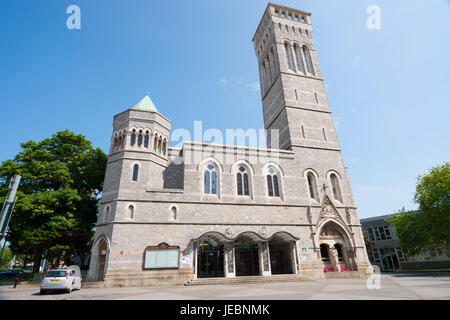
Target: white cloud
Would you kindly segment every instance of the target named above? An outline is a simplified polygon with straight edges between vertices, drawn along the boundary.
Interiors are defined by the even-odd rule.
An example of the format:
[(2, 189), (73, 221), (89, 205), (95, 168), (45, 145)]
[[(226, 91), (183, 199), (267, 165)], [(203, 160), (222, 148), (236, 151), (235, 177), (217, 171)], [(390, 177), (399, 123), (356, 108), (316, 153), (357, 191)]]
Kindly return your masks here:
[(250, 88), (253, 91), (259, 91), (260, 87), (259, 82), (255, 82), (245, 83), (243, 78), (236, 78), (232, 79), (225, 77), (221, 77), (218, 81), (217, 83), (227, 89), (235, 88), (240, 86), (245, 85), (246, 88)]
[(259, 91), (260, 89), (260, 83), (258, 82), (255, 82), (251, 83), (245, 84), (247, 85), (245, 86), (253, 90), (254, 91)]

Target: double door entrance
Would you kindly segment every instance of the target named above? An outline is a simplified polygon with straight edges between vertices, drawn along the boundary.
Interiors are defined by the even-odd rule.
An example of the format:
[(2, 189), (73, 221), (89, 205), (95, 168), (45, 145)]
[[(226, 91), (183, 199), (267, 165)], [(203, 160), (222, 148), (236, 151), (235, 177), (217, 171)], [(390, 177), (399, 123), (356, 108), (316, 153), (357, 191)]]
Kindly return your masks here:
[(211, 277), (225, 277), (224, 270), (224, 252), (223, 248), (216, 248), (214, 249), (200, 249), (198, 257), (198, 277), (202, 278)]
[(256, 244), (245, 248), (235, 248), (236, 276), (247, 276), (258, 275), (260, 274), (259, 267), (259, 256), (258, 247)]

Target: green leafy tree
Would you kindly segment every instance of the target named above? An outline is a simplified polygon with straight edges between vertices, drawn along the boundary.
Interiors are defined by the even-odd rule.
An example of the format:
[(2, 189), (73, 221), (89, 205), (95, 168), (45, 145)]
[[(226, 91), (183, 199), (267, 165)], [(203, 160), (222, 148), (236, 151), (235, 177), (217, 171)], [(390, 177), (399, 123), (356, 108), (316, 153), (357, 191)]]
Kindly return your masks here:
[(8, 239), (12, 252), (32, 258), (34, 262), (34, 272), (38, 271), (41, 260), (44, 256), (55, 265), (62, 261), (68, 263), (74, 254), (86, 251), (86, 247), (92, 237), (98, 209), (99, 193), (102, 188), (107, 157), (101, 149), (94, 149), (91, 144), (84, 136), (66, 130), (55, 133), (52, 137), (39, 142), (29, 141), (21, 144), (22, 150), (13, 160), (4, 161), (0, 166), (0, 192), (6, 193), (9, 181), (16, 174), (23, 176), (16, 197), (16, 203), (13, 215), (9, 225)]
[(428, 174), (419, 176), (414, 197), (415, 202), (419, 205), (419, 211), (407, 211), (403, 208), (389, 220), (396, 227), (402, 248), (411, 255), (417, 254), (432, 247), (450, 246), (450, 163), (446, 161), (443, 165), (434, 167), (430, 169)]
[[(10, 267), (10, 264), (13, 259), (13, 255), (10, 249), (6, 247), (4, 250), (2, 257), (0, 261), (0, 270), (7, 269)], [(1, 249), (0, 247), (0, 251), (1, 253)]]
[(363, 236), (367, 252), (370, 253), (371, 253), (374, 243), (369, 237), (364, 229), (362, 229)]

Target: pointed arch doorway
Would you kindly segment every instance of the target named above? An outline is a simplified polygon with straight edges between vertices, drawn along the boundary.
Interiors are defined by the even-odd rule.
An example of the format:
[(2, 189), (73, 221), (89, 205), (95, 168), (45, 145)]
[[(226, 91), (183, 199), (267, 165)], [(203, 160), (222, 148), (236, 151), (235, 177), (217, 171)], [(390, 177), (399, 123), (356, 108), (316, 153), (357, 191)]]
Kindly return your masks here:
[(336, 223), (332, 222), (328, 222), (321, 228), (319, 236), (320, 257), (325, 268), (332, 269), (340, 271), (342, 267), (352, 270), (354, 269), (354, 264), (351, 247), (351, 244), (343, 229)]
[(104, 280), (105, 272), (105, 268), (107, 253), (107, 244), (105, 240), (101, 240), (98, 251), (99, 258), (98, 275), (98, 279), (99, 281), (103, 281)]

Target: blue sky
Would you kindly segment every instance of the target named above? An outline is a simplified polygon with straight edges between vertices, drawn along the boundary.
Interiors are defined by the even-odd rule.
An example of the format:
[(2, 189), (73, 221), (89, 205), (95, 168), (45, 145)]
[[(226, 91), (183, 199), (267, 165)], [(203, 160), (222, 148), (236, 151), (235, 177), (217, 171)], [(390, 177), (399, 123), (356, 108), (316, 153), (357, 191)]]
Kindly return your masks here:
[[(225, 132), (226, 128), (264, 128), (260, 92), (255, 86), (259, 81), (257, 64), (251, 40), (268, 1), (254, 0), (239, 1), (235, 0), (148, 1), (140, 0), (79, 1), (49, 0), (44, 1), (2, 0), (0, 4), (0, 134), (1, 140), (0, 161), (10, 159), (20, 150), (19, 143), (30, 139), (39, 140), (66, 128), (85, 135), (96, 146), (108, 151), (113, 115), (135, 105), (148, 91), (159, 111), (173, 121), (173, 128), (193, 129), (194, 120), (203, 120), (203, 128), (217, 128)], [(416, 208), (412, 200), (417, 176), (424, 173), (431, 167), (450, 159), (450, 4), (449, 0), (345, 1), (281, 1), (277, 3), (311, 12), (314, 31), (313, 36), (332, 111), (336, 121), (339, 140), (350, 175), (355, 198), (361, 218), (390, 213), (402, 207)], [(81, 7), (81, 30), (68, 30), (66, 8), (73, 3)], [(378, 5), (381, 10), (381, 30), (369, 30), (366, 26), (368, 5)]]

